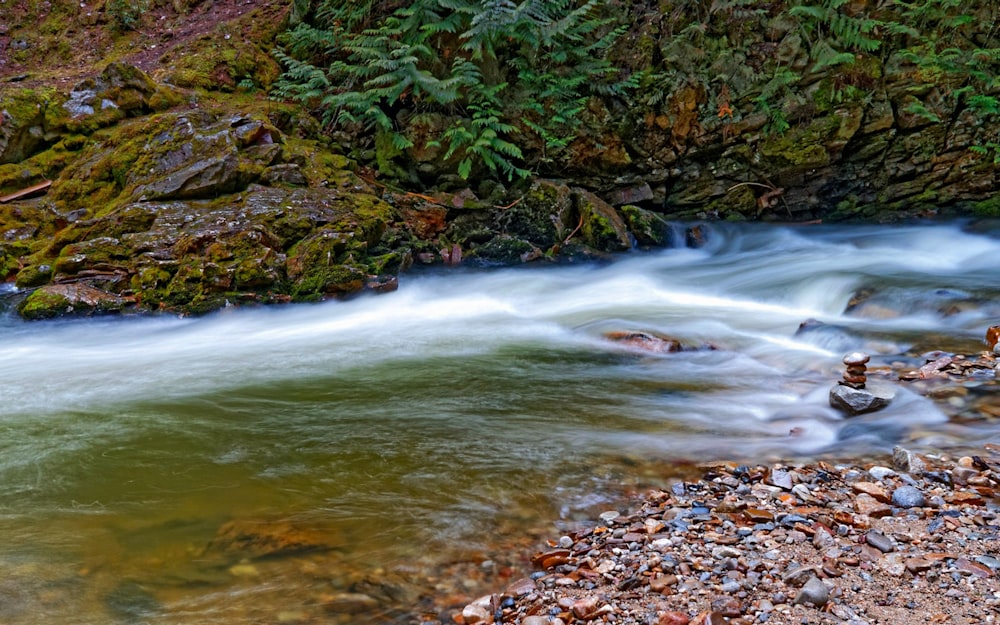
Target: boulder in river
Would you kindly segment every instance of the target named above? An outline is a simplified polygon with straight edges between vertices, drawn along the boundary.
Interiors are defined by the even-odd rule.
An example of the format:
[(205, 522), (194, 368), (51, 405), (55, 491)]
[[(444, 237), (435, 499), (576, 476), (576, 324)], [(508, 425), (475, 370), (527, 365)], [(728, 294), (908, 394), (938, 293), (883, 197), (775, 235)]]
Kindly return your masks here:
[(714, 350), (716, 346), (709, 344), (703, 344), (695, 346), (685, 344), (677, 338), (652, 332), (642, 331), (611, 331), (603, 334), (605, 338), (629, 349), (642, 352), (659, 354), (685, 351)]
[(854, 388), (848, 385), (839, 383), (830, 390), (829, 400), (831, 405), (849, 416), (853, 416), (876, 411), (886, 407), (895, 398), (895, 390), (886, 385), (878, 383), (867, 383), (864, 388)]

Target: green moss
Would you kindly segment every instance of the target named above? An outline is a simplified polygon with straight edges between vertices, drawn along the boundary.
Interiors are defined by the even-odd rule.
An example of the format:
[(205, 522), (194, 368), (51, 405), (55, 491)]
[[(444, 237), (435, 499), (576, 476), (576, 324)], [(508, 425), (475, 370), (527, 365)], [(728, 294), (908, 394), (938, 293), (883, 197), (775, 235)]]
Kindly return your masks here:
[(662, 247), (670, 242), (669, 224), (663, 217), (651, 211), (632, 205), (625, 205), (618, 208), (629, 230), (636, 239), (637, 243), (642, 246)]
[(774, 162), (776, 166), (805, 170), (829, 165), (831, 159), (825, 145), (839, 130), (841, 123), (835, 116), (827, 116), (815, 120), (806, 126), (797, 126), (785, 134), (767, 136), (760, 148), (760, 153)]
[(15, 283), (18, 288), (30, 288), (40, 286), (47, 283), (51, 279), (52, 273), (52, 267), (47, 263), (29, 265), (20, 270), (16, 275)]
[(163, 80), (179, 87), (203, 89), (210, 91), (234, 92), (243, 85), (252, 85), (254, 89), (268, 89), (280, 75), (281, 69), (269, 52), (282, 25), (281, 21), (267, 15), (263, 11), (255, 10), (236, 21), (221, 24), (212, 32), (190, 42), (182, 48), (174, 49), (163, 56), (161, 62), (166, 69), (159, 73)]
[(53, 318), (63, 315), (71, 308), (70, 302), (61, 295), (43, 290), (35, 290), (18, 306), (18, 313), (24, 318), (30, 320), (37, 320)]
[(525, 262), (529, 259), (541, 255), (541, 251), (529, 241), (509, 236), (499, 236), (473, 249), (473, 257), (482, 261), (507, 265), (517, 264)]
[(975, 216), (983, 218), (1000, 218), (1000, 194), (996, 194), (988, 199), (975, 203), (972, 208), (972, 211)]

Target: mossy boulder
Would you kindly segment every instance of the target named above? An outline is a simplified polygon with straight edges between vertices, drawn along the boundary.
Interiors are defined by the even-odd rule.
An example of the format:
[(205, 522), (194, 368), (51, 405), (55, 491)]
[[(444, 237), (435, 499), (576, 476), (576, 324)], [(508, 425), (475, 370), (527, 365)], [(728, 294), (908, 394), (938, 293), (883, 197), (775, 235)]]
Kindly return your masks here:
[(18, 163), (41, 151), (58, 140), (58, 133), (66, 115), (60, 109), (60, 104), (66, 98), (53, 88), (30, 89), (14, 87), (0, 87), (0, 165), (10, 163)]
[(546, 249), (563, 240), (574, 226), (574, 212), (573, 199), (570, 188), (561, 182), (546, 180), (536, 180), (517, 204), (497, 211), (495, 218), (497, 229), (502, 232)]
[(126, 299), (86, 284), (76, 283), (74, 284), (52, 284), (38, 288), (22, 301), (18, 307), (19, 314), (26, 319), (32, 320), (53, 318), (70, 314), (79, 315), (108, 314), (120, 312), (130, 305), (130, 302)]
[(122, 119), (164, 110), (182, 102), (184, 97), (177, 91), (165, 85), (158, 84), (138, 68), (124, 63), (113, 62), (107, 65), (98, 77), (85, 79), (76, 85), (62, 106), (69, 118), (65, 124), (71, 132), (89, 134), (100, 128), (113, 125)]
[[(133, 303), (138, 310), (163, 310), (192, 314), (210, 311), (231, 303), (305, 301), (350, 294), (373, 284), (388, 284), (384, 275), (404, 268), (405, 254), (395, 256), (383, 249), (372, 258), (368, 252), (380, 244), (384, 233), (401, 220), (393, 207), (370, 195), (319, 188), (273, 188), (254, 185), (239, 195), (229, 195), (216, 200), (132, 202), (97, 218), (79, 221), (63, 229), (43, 249), (30, 256), (30, 264), (18, 273), (18, 286), (29, 287), (64, 281), (91, 286)], [(88, 313), (92, 310), (46, 301), (45, 311), (68, 309)], [(42, 316), (41, 303), (27, 309), (34, 319)]]
[(63, 211), (85, 208), (95, 215), (101, 215), (130, 200), (155, 201), (178, 199), (206, 199), (243, 190), (281, 157), (281, 133), (262, 117), (203, 110), (153, 115), (119, 125), (96, 136), (77, 161), (65, 169), (53, 185), (51, 196)]
[(576, 210), (580, 217), (580, 232), (588, 245), (599, 251), (606, 252), (616, 252), (631, 249), (632, 245), (632, 240), (624, 220), (617, 212), (615, 208), (596, 195), (583, 189), (576, 188), (573, 190), (576, 206)]
[(287, 6), (264, 6), (248, 13), (237, 20), (218, 24), (213, 31), (198, 37), (165, 53), (160, 59), (161, 69), (153, 73), (157, 80), (179, 87), (212, 91), (231, 92), (241, 89), (245, 90), (268, 89), (280, 76), (281, 68), (270, 52), (285, 23), (284, 18), (288, 10)]
[(618, 208), (630, 232), (635, 238), (638, 245), (649, 247), (662, 247), (671, 244), (671, 228), (666, 219), (657, 213), (634, 205), (627, 204)]

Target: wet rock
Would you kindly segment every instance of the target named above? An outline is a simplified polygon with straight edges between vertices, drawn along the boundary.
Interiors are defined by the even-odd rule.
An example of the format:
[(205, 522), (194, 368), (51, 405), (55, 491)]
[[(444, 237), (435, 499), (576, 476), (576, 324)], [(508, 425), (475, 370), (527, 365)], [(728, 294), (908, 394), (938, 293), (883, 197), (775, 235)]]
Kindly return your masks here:
[(547, 249), (556, 243), (562, 242), (578, 224), (574, 217), (574, 202), (570, 188), (563, 183), (546, 180), (536, 180), (520, 202), (498, 212), (496, 219), (499, 231), (503, 231), (510, 237), (523, 240), (532, 245)]
[(580, 216), (580, 233), (584, 238), (586, 244), (597, 250), (607, 252), (625, 251), (632, 248), (632, 242), (627, 228), (623, 219), (612, 206), (591, 192), (575, 187), (573, 191), (577, 211)]
[(359, 593), (339, 593), (325, 598), (323, 602), (323, 608), (328, 612), (336, 614), (361, 614), (369, 612), (378, 607), (378, 602), (373, 598), (365, 594)]
[(104, 602), (109, 612), (117, 618), (130, 622), (142, 622), (163, 611), (163, 607), (152, 594), (149, 589), (134, 581), (128, 581), (120, 584), (104, 598)]
[(18, 307), (19, 314), (26, 319), (34, 320), (52, 318), (70, 314), (79, 315), (102, 314), (119, 312), (126, 308), (130, 303), (127, 299), (83, 283), (70, 283), (68, 284), (52, 284), (40, 287), (31, 293)]
[(921, 507), (925, 505), (925, 498), (923, 494), (918, 488), (908, 485), (904, 485), (894, 490), (892, 494), (892, 504), (898, 507), (905, 508)]
[(335, 547), (335, 536), (329, 532), (314, 528), (298, 526), (287, 520), (241, 520), (229, 521), (220, 528), (207, 548), (209, 552), (243, 558), (255, 559), (280, 557), (311, 552), (325, 551)]
[(654, 247), (662, 247), (671, 244), (672, 229), (668, 221), (657, 213), (628, 204), (620, 207), (619, 211), (627, 226), (629, 231), (639, 246)]
[(886, 407), (895, 398), (895, 390), (886, 385), (870, 383), (863, 388), (856, 388), (843, 384), (838, 384), (831, 389), (829, 396), (829, 402), (831, 406), (845, 413), (849, 416), (853, 416), (873, 412)]
[(793, 604), (798, 605), (806, 604), (821, 608), (826, 605), (829, 600), (830, 594), (830, 588), (815, 576), (810, 578), (796, 595)]
[(998, 344), (1000, 344), (1000, 325), (992, 326), (987, 330), (985, 338), (986, 343), (989, 349), (995, 351)]

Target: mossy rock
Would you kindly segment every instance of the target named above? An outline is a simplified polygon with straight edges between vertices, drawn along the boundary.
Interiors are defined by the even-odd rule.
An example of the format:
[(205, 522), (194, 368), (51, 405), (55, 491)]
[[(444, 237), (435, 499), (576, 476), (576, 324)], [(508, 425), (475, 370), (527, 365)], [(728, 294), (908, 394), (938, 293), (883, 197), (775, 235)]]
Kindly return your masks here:
[(121, 297), (82, 283), (73, 284), (53, 284), (38, 288), (25, 298), (18, 307), (19, 314), (26, 319), (33, 320), (53, 318), (68, 315), (90, 315), (122, 312), (131, 302)]
[(277, 35), (281, 31), (282, 21), (266, 15), (259, 11), (253, 11), (234, 22), (228, 22), (218, 25), (213, 32), (197, 38), (164, 54), (161, 58), (163, 69), (153, 73), (157, 79), (178, 87), (214, 91), (231, 92), (241, 89), (266, 91), (280, 76), (281, 68), (270, 53)]
[[(264, 119), (230, 114), (220, 111), (194, 110), (153, 115), (103, 131), (78, 159), (63, 171), (51, 190), (51, 197), (64, 212), (86, 206), (97, 216), (108, 213), (123, 202), (141, 198), (147, 200), (214, 198), (220, 195), (243, 190), (258, 177), (280, 151), (281, 133)], [(271, 150), (256, 150), (270, 145)]]
[(0, 164), (21, 162), (56, 142), (67, 115), (61, 109), (61, 104), (66, 97), (53, 88), (40, 88), (34, 89), (5, 87), (0, 90)]
[(985, 218), (1000, 218), (1000, 192), (987, 199), (973, 204), (972, 208), (972, 212), (976, 217)]
[(624, 205), (618, 208), (629, 230), (640, 246), (655, 247), (663, 247), (669, 245), (671, 241), (671, 228), (669, 222), (659, 214), (634, 205)]
[(363, 287), (367, 274), (359, 270), (353, 263), (354, 256), (362, 257), (368, 245), (356, 237), (354, 232), (346, 232), (335, 229), (325, 228), (298, 242), (289, 252), (287, 270), (293, 296), (301, 298), (316, 297), (326, 294), (342, 294), (359, 290)]
[(632, 241), (625, 223), (622, 218), (612, 206), (591, 192), (576, 187), (573, 191), (577, 212), (580, 216), (580, 232), (587, 244), (597, 250), (605, 252), (614, 252), (630, 250), (632, 246)]
[(51, 265), (47, 263), (31, 264), (21, 269), (16, 275), (15, 284), (18, 288), (30, 288), (40, 286), (46, 284), (51, 279), (53, 271)]
[(485, 264), (512, 265), (524, 263), (542, 257), (544, 252), (529, 241), (509, 236), (498, 236), (482, 244), (477, 246), (472, 250), (471, 259)]
[(500, 231), (546, 249), (563, 240), (575, 225), (573, 199), (570, 189), (567, 185), (556, 181), (536, 180), (518, 203), (510, 207), (498, 210), (495, 215), (495, 227)]

